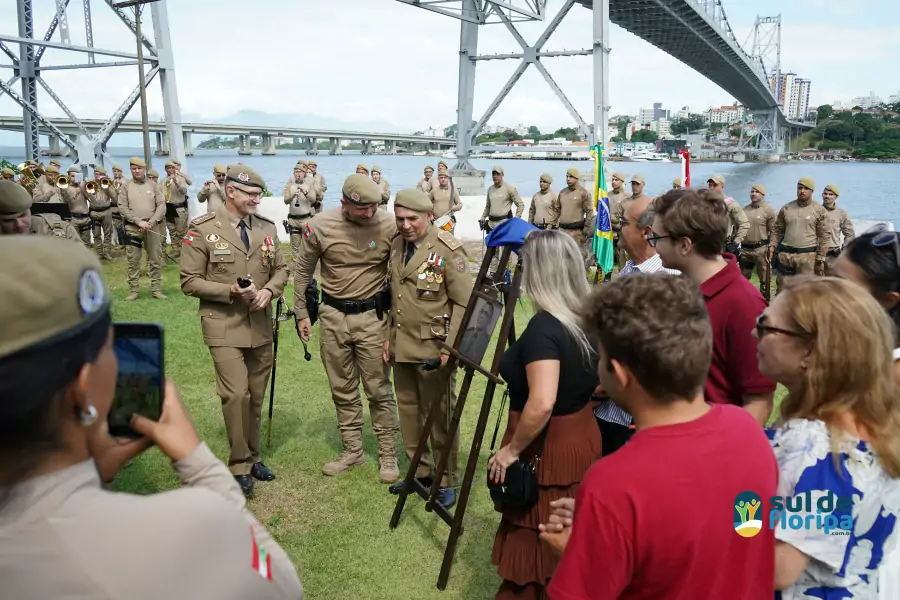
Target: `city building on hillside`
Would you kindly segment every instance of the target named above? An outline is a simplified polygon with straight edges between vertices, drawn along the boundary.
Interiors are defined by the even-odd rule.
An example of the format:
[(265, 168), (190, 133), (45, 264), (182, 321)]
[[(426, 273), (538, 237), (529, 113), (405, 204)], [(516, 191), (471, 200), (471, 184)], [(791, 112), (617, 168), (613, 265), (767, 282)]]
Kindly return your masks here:
[(868, 109), (879, 105), (883, 103), (883, 100), (872, 91), (871, 91), (868, 96), (862, 96), (853, 98), (850, 102), (849, 108), (859, 107), (863, 109)]
[(665, 118), (659, 118), (651, 123), (650, 129), (658, 134), (659, 139), (670, 138), (670, 124), (669, 119)]
[(707, 124), (725, 124), (727, 125), (739, 122), (743, 117), (744, 107), (737, 105), (732, 105), (728, 106), (722, 106), (717, 108), (711, 107), (707, 110), (706, 117)]
[(795, 73), (790, 72), (781, 74), (780, 82), (776, 75), (770, 76), (770, 86), (783, 112), (788, 119), (803, 120), (808, 112), (811, 80), (798, 77)]

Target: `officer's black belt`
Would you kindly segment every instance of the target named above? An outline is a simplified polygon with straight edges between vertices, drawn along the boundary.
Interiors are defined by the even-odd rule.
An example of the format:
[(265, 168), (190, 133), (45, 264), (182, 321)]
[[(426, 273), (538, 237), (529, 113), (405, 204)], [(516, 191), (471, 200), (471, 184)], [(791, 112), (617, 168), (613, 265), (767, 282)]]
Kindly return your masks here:
[(111, 207), (112, 206), (107, 206), (99, 208), (91, 207), (91, 213), (102, 213), (110, 209)]
[(169, 205), (176, 209), (182, 208), (186, 208), (187, 207), (187, 203), (186, 201), (178, 204), (172, 203)]
[(323, 291), (322, 298), (323, 303), (345, 314), (360, 314), (376, 308), (376, 300), (374, 297), (364, 300), (343, 300), (331, 297)]
[(90, 217), (90, 213), (78, 213), (72, 212), (71, 215), (72, 218), (81, 219), (88, 218)]
[(297, 215), (293, 214), (289, 214), (288, 217), (290, 219), (307, 219), (313, 216), (312, 213), (306, 213), (304, 214)]
[(817, 252), (817, 247), (811, 247), (799, 248), (785, 245), (781, 245), (780, 252), (792, 254), (809, 253), (813, 253)]
[(488, 220), (495, 222), (496, 222), (512, 218), (513, 215), (511, 211), (506, 215), (502, 216), (487, 216)]
[(766, 240), (762, 240), (758, 242), (746, 242), (742, 244), (742, 248), (750, 250), (751, 249), (756, 249), (769, 244), (769, 240), (767, 238)]
[(842, 248), (840, 247), (834, 247), (830, 249), (826, 252), (826, 256), (836, 257), (840, 255)]
[(560, 223), (559, 226), (560, 229), (570, 230), (574, 230), (583, 229), (585, 221), (583, 220), (576, 222), (564, 223)]

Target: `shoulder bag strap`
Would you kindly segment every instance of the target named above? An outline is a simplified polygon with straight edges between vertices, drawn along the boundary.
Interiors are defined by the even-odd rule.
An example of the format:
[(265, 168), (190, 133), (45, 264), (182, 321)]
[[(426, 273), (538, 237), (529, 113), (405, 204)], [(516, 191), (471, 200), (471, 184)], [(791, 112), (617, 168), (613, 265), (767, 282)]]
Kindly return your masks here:
[[(495, 447), (500, 424), (508, 398), (509, 392), (508, 386), (504, 391), (501, 401), (500, 408), (494, 431), (490, 448), (490, 453), (493, 453)], [(541, 458), (543, 450), (550, 424), (550, 419), (547, 424), (543, 429), (539, 436), (539, 443), (536, 454), (536, 458)], [(550, 418), (552, 421), (552, 413)]]

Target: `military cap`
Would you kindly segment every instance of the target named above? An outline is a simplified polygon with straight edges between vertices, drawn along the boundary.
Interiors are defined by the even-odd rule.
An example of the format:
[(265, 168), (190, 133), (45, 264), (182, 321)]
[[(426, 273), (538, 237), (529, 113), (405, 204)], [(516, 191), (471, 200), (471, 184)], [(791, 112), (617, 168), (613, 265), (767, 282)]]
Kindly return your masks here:
[(158, 172), (153, 168), (152, 168), (147, 171), (147, 176), (152, 177), (158, 178), (159, 176)]
[(708, 178), (707, 182), (711, 181), (715, 184), (725, 186), (725, 177), (720, 174), (714, 174)]
[(833, 192), (836, 196), (840, 196), (839, 187), (834, 184), (827, 184), (824, 189)]
[(676, 186), (681, 187), (682, 185), (682, 179), (679, 177), (673, 179), (673, 186)]
[(376, 205), (381, 203), (381, 191), (377, 184), (368, 177), (362, 174), (354, 173), (347, 177), (342, 187), (342, 194), (344, 198), (353, 203), (361, 206)]
[(48, 163), (49, 165), (53, 165), (57, 167), (57, 170), (60, 166), (61, 168), (61, 163), (56, 159), (51, 159)]
[(15, 176), (15, 172), (12, 169), (8, 168), (3, 168), (2, 170), (2, 174), (5, 175)]
[(630, 182), (632, 183), (636, 182), (642, 184), (646, 184), (646, 182), (644, 176), (640, 174), (636, 174), (631, 177)]
[(98, 174), (105, 175), (107, 174), (104, 168), (103, 167), (98, 165), (93, 168), (94, 175)]
[(256, 187), (261, 189), (265, 189), (266, 185), (264, 180), (257, 172), (246, 165), (238, 163), (228, 170), (226, 174), (226, 179), (245, 186)]
[(26, 189), (16, 182), (5, 180), (0, 180), (0, 214), (19, 214), (30, 208), (33, 202), (33, 197)]
[(172, 160), (173, 165), (177, 167), (180, 166), (181, 166), (181, 164), (179, 160), (175, 159), (176, 160)]
[(552, 176), (548, 173), (544, 173), (540, 176), (539, 180), (550, 184), (552, 184), (553, 180)]
[(424, 213), (433, 211), (433, 204), (428, 195), (417, 189), (405, 189), (398, 192), (395, 197), (394, 207), (403, 207), (418, 212)]
[(4, 284), (0, 288), (0, 329), (4, 334), (0, 340), (0, 358), (5, 358), (25, 349), (34, 348), (45, 343), (61, 342), (95, 324), (109, 314), (110, 296), (101, 275), (102, 271), (97, 256), (83, 245), (52, 236), (5, 235), (0, 243), (0, 253), (4, 258)]
[(113, 164), (112, 167), (113, 170), (116, 170), (123, 171), (122, 167), (118, 164)]
[(228, 170), (230, 170), (236, 166), (236, 164), (240, 164), (238, 163), (231, 163), (226, 166), (226, 174)]
[(359, 163), (356, 168), (357, 171), (361, 169), (369, 173), (369, 169), (368, 168), (365, 164)]
[(173, 169), (176, 165), (174, 161), (170, 160), (168, 162), (167, 160), (164, 166), (167, 167), (173, 167)]
[(447, 163), (443, 160), (440, 160), (437, 164), (439, 168), (442, 165), (446, 167), (448, 167)]
[(67, 173), (76, 173), (80, 172), (80, 168), (74, 165), (72, 165), (67, 169)]
[(59, 172), (58, 167), (55, 165), (51, 164), (45, 168), (45, 172), (47, 173), (58, 174)]
[(566, 172), (567, 176), (571, 176), (576, 178), (576, 179), (580, 176), (578, 169), (573, 167), (574, 168), (568, 168)]
[(502, 175), (506, 174), (505, 173), (503, 167), (500, 165), (495, 165), (492, 169), (492, 173), (496, 172)]
[(317, 161), (313, 160), (311, 160), (308, 162), (308, 166), (317, 166)]
[(226, 174), (227, 172), (226, 168), (223, 165), (219, 164), (215, 164), (213, 168), (213, 172), (216, 174)]
[(752, 185), (751, 190), (755, 190), (765, 196), (767, 192), (765, 186), (760, 183), (759, 183)]
[(423, 170), (423, 171), (430, 170), (434, 171), (435, 170), (432, 166), (428, 165), (426, 165)]
[(612, 176), (614, 178), (612, 179), (617, 179), (623, 183), (627, 181), (627, 177), (624, 173), (620, 172), (614, 172)]
[(803, 177), (798, 181), (798, 185), (805, 187), (811, 190), (815, 190), (815, 183), (811, 178), (807, 177)]
[(305, 160), (301, 159), (300, 160), (299, 159), (295, 165), (295, 168), (301, 166), (301, 165), (305, 166), (309, 165), (308, 164)]
[(439, 167), (438, 172), (438, 176), (442, 175), (450, 177), (449, 176), (449, 172), (445, 165), (441, 167)]
[(377, 165), (373, 165), (371, 169), (371, 173), (373, 173), (378, 172), (380, 175), (381, 171), (381, 167)]
[(135, 166), (142, 167), (146, 168), (146, 164), (144, 160), (142, 158), (136, 157), (132, 157), (129, 162), (130, 167), (131, 166)]

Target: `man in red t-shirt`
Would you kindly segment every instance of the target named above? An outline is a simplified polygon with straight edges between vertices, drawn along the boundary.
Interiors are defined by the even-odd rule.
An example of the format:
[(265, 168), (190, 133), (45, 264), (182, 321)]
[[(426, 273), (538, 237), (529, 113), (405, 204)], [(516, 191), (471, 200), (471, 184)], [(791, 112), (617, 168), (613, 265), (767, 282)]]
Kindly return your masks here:
[[(777, 492), (777, 463), (764, 431), (746, 411), (730, 405), (706, 403), (703, 397), (703, 383), (709, 368), (713, 333), (702, 296), (689, 279), (661, 274), (636, 274), (612, 281), (592, 297), (584, 322), (598, 341), (600, 380), (604, 390), (634, 417), (636, 433), (619, 451), (594, 463), (581, 484), (570, 521), (555, 515), (550, 524), (541, 525), (542, 539), (564, 552), (547, 591), (552, 600), (655, 600), (676, 599), (771, 600), (774, 596), (774, 533), (765, 526), (753, 537), (743, 537), (734, 530), (735, 499), (750, 490), (764, 500), (751, 520), (765, 520), (768, 499)], [(554, 502), (556, 507), (573, 504), (571, 499)]]
[(657, 214), (649, 240), (655, 246), (665, 267), (676, 269), (700, 286), (710, 317), (713, 333), (712, 359), (705, 389), (706, 400), (711, 403), (743, 406), (762, 426), (766, 424), (773, 408), (776, 383), (760, 374), (757, 357), (757, 341), (752, 335), (757, 317), (765, 310), (767, 304), (760, 292), (742, 276), (735, 255), (721, 254), (729, 224), (729, 218), (720, 191), (672, 190), (656, 200), (654, 206)]

